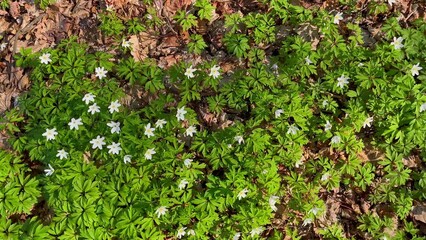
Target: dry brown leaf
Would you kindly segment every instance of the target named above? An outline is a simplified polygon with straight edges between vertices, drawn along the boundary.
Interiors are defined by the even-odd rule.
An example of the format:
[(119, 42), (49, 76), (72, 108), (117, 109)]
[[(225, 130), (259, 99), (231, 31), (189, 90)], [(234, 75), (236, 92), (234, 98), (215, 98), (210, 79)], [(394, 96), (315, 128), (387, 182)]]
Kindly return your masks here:
[(321, 224), (326, 224), (324, 225), (328, 226), (334, 223), (337, 223), (338, 221), (340, 209), (340, 202), (336, 199), (333, 197), (329, 197), (326, 201), (326, 213), (320, 216), (319, 221), (320, 219)]
[[(12, 98), (14, 98), (18, 96), (18, 92), (15, 91), (15, 89), (9, 87), (5, 89), (3, 89), (4, 91), (0, 93), (0, 114), (7, 110), (11, 108), (13, 103), (12, 102)], [(4, 83), (1, 83), (1, 79), (0, 81), (0, 85)]]
[(362, 160), (360, 161), (364, 163), (369, 161), (368, 155), (363, 151), (362, 151), (358, 153), (357, 154), (358, 159)]
[(18, 17), (21, 15), (20, 12), (20, 7), (19, 2), (10, 2), (9, 7), (9, 12), (12, 17), (16, 19)]
[(139, 40), (137, 36), (138, 35), (131, 35), (128, 41), (130, 42), (131, 48), (131, 54), (133, 57), (135, 61), (139, 61), (143, 60), (143, 59), (140, 54), (140, 47)]
[(403, 159), (403, 164), (408, 167), (411, 168), (420, 168), (422, 163), (422, 160), (418, 157), (420, 156), (414, 155), (412, 155), (408, 157)]
[(182, 56), (180, 55), (168, 55), (164, 57), (161, 57), (158, 63), (158, 66), (161, 68), (165, 69), (169, 68), (174, 65), (182, 59)]
[(221, 115), (219, 117), (218, 128), (220, 129), (224, 129), (230, 126), (235, 122), (232, 121), (227, 119), (227, 117), (226, 113), (221, 113)]
[(12, 95), (11, 94), (7, 92), (2, 92), (4, 93), (0, 93), (0, 114), (6, 111), (10, 107), (11, 103), (11, 99)]
[(189, 6), (196, 2), (194, 1), (196, 0), (166, 0), (163, 7), (163, 13), (168, 17), (171, 19), (175, 14), (178, 10), (180, 10), (184, 9)]
[(216, 12), (220, 15), (228, 15), (234, 13), (234, 11), (232, 7), (230, 2), (214, 2), (213, 5), (216, 9)]
[(129, 41), (132, 47), (131, 54), (135, 60), (136, 61), (141, 61), (148, 57), (150, 50), (155, 48), (156, 46), (156, 39), (152, 37), (152, 34), (146, 32), (142, 32), (142, 33), (138, 35), (134, 35), (130, 36)]
[(426, 205), (417, 205), (419, 206), (414, 206), (412, 212), (414, 219), (421, 222), (426, 223)]
[(200, 107), (200, 113), (203, 120), (210, 126), (215, 125), (218, 121), (217, 116), (216, 118), (215, 114), (208, 112), (210, 111), (206, 108), (204, 109)]
[(91, 163), (90, 162), (91, 157), (91, 153), (87, 151), (87, 153), (86, 151), (83, 155), (83, 162), (87, 164)]

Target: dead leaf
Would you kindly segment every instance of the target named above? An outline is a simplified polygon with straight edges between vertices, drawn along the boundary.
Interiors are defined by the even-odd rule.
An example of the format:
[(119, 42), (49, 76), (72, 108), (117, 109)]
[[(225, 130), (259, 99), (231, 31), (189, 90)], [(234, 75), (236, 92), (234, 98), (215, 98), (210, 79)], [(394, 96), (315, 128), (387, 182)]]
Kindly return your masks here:
[(153, 38), (151, 34), (144, 32), (140, 33), (142, 34), (136, 35), (131, 35), (129, 39), (129, 41), (131, 45), (131, 54), (133, 57), (135, 61), (141, 61), (148, 57), (150, 50), (155, 48), (157, 42), (155, 38)]
[(91, 157), (91, 153), (89, 152), (85, 152), (83, 155), (83, 162), (87, 164), (91, 163), (90, 162)]
[(168, 55), (164, 57), (161, 57), (158, 63), (158, 66), (161, 68), (165, 69), (169, 68), (174, 65), (182, 59), (182, 56), (180, 55)]
[(21, 15), (20, 12), (20, 7), (19, 2), (10, 2), (9, 7), (9, 12), (12, 17), (16, 19), (18, 17)]
[(408, 157), (403, 159), (403, 164), (408, 167), (411, 168), (420, 168), (422, 163), (422, 161), (419, 156), (415, 155), (412, 155)]
[(225, 2), (227, 1), (222, 2), (216, 1), (218, 2), (214, 2), (213, 5), (216, 9), (216, 12), (220, 15), (229, 15), (233, 13), (234, 13), (234, 11), (232, 7), (230, 2)]
[(194, 1), (196, 0), (166, 0), (163, 7), (163, 12), (168, 18), (172, 19), (172, 18), (178, 10), (182, 10), (191, 5), (196, 2)]
[(219, 124), (218, 128), (220, 129), (224, 129), (232, 125), (234, 122), (230, 120), (228, 120), (227, 115), (227, 114), (223, 112), (219, 117), (218, 126)]
[(414, 219), (421, 222), (426, 223), (426, 205), (417, 205), (419, 206), (414, 206), (412, 212)]
[(130, 42), (131, 48), (131, 54), (133, 57), (135, 61), (141, 61), (142, 59), (140, 53), (140, 49), (139, 40), (137, 36), (138, 35), (131, 35), (128, 41)]

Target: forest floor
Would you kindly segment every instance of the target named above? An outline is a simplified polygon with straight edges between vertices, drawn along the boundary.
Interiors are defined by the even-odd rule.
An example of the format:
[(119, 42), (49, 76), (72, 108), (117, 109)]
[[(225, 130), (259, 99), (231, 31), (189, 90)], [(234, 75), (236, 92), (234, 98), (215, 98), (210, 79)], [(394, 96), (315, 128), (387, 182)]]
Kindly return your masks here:
[[(63, 39), (73, 36), (77, 36), (80, 42), (87, 43), (91, 51), (115, 51), (107, 47), (117, 40), (104, 36), (99, 27), (101, 22), (99, 15), (109, 6), (124, 20), (146, 16), (147, 7), (138, 0), (108, 0), (104, 1), (88, 0), (60, 0), (45, 9), (41, 9), (32, 1), (19, 0), (11, 2), (8, 9), (0, 11), (0, 117), (7, 110), (15, 106), (17, 97), (30, 87), (29, 73), (15, 66), (14, 56), (19, 53), (20, 48), (31, 48), (34, 52), (53, 47)], [(264, 8), (255, 0), (212, 0), (215, 8), (214, 20), (209, 23), (199, 22), (196, 32), (211, 35), (205, 55), (195, 56), (186, 52), (186, 45), (189, 41), (189, 33), (177, 30), (173, 18), (174, 14), (180, 9), (184, 9), (193, 4), (193, 0), (153, 0), (158, 16), (166, 23), (156, 29), (156, 33), (144, 32), (138, 35), (128, 36), (132, 46), (131, 54), (137, 62), (147, 58), (155, 60), (160, 67), (167, 68), (178, 62), (190, 59), (195, 63), (200, 62), (204, 59), (215, 59), (219, 61), (222, 70), (226, 73), (237, 67), (238, 63), (234, 58), (228, 57), (222, 44), (222, 40), (224, 29), (224, 15), (241, 12), (242, 14), (255, 11), (265, 12), (269, 10)], [(363, 27), (368, 33), (373, 41), (376, 33), (387, 17), (396, 12), (400, 13), (400, 18), (406, 25), (418, 18), (426, 19), (426, 3), (413, 0), (398, 0), (387, 14), (383, 14), (376, 18), (367, 17), (363, 22)], [(370, 207), (368, 202), (363, 199), (353, 197), (353, 193), (348, 192), (344, 195), (336, 194), (328, 198), (327, 202), (329, 218), (323, 221), (332, 221), (338, 210), (346, 211), (349, 219), (352, 212), (368, 212)], [(330, 12), (344, 10), (339, 8), (338, 1), (330, 0), (292, 0), (293, 4), (312, 9), (316, 8), (325, 9)], [(379, 158), (381, 153), (373, 149), (362, 153), (365, 159)], [(285, 221), (285, 215), (279, 212), (273, 224), (284, 229), (280, 224)], [(426, 207), (423, 207), (416, 217), (421, 222), (426, 223)], [(358, 0), (357, 7), (361, 13), (369, 0)], [(0, 132), (0, 149), (6, 136)], [(412, 163), (417, 160), (413, 156)], [(335, 153), (327, 153), (331, 156)], [(385, 211), (385, 205), (382, 210)]]

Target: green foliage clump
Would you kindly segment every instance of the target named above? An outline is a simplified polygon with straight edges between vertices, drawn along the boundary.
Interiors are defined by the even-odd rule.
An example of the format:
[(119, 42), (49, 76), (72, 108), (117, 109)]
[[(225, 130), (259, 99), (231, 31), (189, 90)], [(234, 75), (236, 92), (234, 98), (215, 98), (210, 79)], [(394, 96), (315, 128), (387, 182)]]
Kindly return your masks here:
[[(182, 62), (163, 70), (150, 59), (139, 62), (124, 53), (114, 60), (114, 54), (87, 51), (88, 46), (77, 43), (75, 38), (63, 41), (54, 49), (47, 49), (38, 54), (24, 49), (16, 60), (17, 65), (31, 69), (32, 88), (20, 99), (18, 108), (4, 115), (4, 128), (11, 135), (10, 142), (15, 151), (42, 165), (44, 173), (22, 174), (26, 166), (10, 154), (3, 153), (5, 169), (0, 179), (4, 187), (1, 225), (7, 234), (22, 234), (29, 238), (58, 239), (159, 239), (174, 238), (203, 239), (262, 238), (281, 239), (285, 237), (301, 239), (302, 229), (315, 226), (315, 238), (344, 239), (367, 238), (424, 239), (409, 214), (416, 201), (425, 201), (426, 180), (423, 166), (408, 166), (406, 159), (415, 153), (423, 164), (426, 154), (426, 113), (425, 64), (426, 24), (417, 21), (409, 28), (402, 28), (395, 17), (389, 18), (382, 28), (383, 38), (373, 46), (369, 46), (360, 26), (352, 21), (344, 20), (344, 13), (330, 14), (322, 10), (314, 11), (290, 4), (285, 0), (259, 1), (268, 12), (229, 15), (225, 19), (226, 32), (222, 35), (223, 50), (238, 63), (232, 73), (224, 74), (219, 61)], [(191, 41), (186, 48), (199, 55), (206, 47), (207, 37), (195, 31), (199, 20), (212, 20), (214, 8), (209, 1), (196, 1), (193, 11), (178, 11), (174, 18), (183, 30), (191, 32)], [(353, 196), (359, 196), (373, 204), (366, 212), (349, 211), (353, 232), (346, 232), (345, 221), (337, 222), (329, 220), (332, 203)], [(137, 34), (146, 30), (140, 18), (125, 22), (110, 13), (101, 16), (101, 29), (106, 34), (121, 39), (124, 33)], [(54, 216), (47, 222), (34, 217), (21, 224), (12, 221), (9, 214), (28, 213), (41, 197)], [(296, 33), (306, 24), (317, 33), (310, 36)], [(285, 214), (285, 229), (274, 224), (272, 218)], [(365, 152), (373, 149), (380, 153), (377, 158), (365, 157)], [(152, 25), (159, 24), (147, 9)], [(340, 1), (349, 5), (353, 1)], [(384, 205), (387, 211), (379, 211)]]

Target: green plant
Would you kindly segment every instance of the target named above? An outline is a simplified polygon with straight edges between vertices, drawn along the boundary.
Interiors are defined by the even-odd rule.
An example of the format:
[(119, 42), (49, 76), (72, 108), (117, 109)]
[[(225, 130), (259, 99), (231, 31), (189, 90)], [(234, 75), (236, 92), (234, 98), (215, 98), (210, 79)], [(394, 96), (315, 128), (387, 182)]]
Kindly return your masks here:
[(1, 0), (0, 3), (0, 8), (4, 10), (8, 9), (10, 5), (9, 6), (9, 1), (7, 0)]
[[(39, 6), (40, 6), (41, 9), (45, 9), (50, 5), (56, 2), (55, 0), (36, 0), (35, 3), (36, 4)], [(2, 0), (4, 1), (6, 0)]]
[(174, 17), (174, 18), (181, 27), (182, 27), (183, 31), (186, 31), (193, 27), (197, 25), (197, 17), (190, 13), (186, 13), (185, 11), (181, 10), (179, 10)]
[(191, 42), (188, 43), (188, 47), (189, 51), (194, 53), (196, 54), (200, 54), (207, 46), (207, 45), (201, 35), (196, 34), (190, 36)]
[[(101, 31), (107, 35), (108, 36), (117, 36), (122, 34), (122, 33), (126, 28), (122, 20), (114, 13), (102, 13), (104, 14), (100, 14), (101, 23), (100, 27)], [(137, 20), (131, 20), (128, 24), (129, 29), (129, 33), (135, 33), (139, 32), (143, 30), (143, 27), (139, 24)]]
[[(160, 68), (152, 58), (139, 62), (116, 47), (109, 53), (90, 50), (75, 37), (64, 40), (53, 49), (44, 49), (39, 54), (24, 48), (16, 57), (16, 65), (31, 72), (31, 89), (18, 100), (18, 107), (2, 116), (0, 130), (7, 133), (14, 153), (0, 152), (1, 171), (0, 234), (3, 238), (54, 239), (159, 239), (177, 238), (202, 239), (302, 238), (301, 233), (308, 232), (314, 238), (339, 239), (372, 238), (423, 239), (417, 223), (410, 217), (413, 206), (425, 200), (426, 176), (424, 172), (426, 117), (426, 95), (424, 67), (426, 25), (416, 21), (406, 29), (391, 15), (381, 29), (383, 36), (373, 47), (365, 45), (362, 28), (356, 22), (345, 18), (347, 12), (329, 13), (322, 10), (312, 11), (284, 0), (258, 1), (259, 12), (235, 13), (225, 17), (225, 31), (220, 50), (227, 50), (232, 66), (232, 73), (220, 57), (211, 61), (182, 61), (167, 69)], [(184, 31), (191, 31), (188, 50), (199, 55), (207, 47), (205, 41), (208, 37), (194, 28), (200, 20), (212, 20), (213, 4), (209, 1), (196, 1), (194, 6), (177, 12), (174, 18)], [(101, 31), (117, 40), (129, 39), (122, 33), (137, 34), (149, 27), (156, 31), (162, 27), (154, 7), (148, 5), (143, 20), (135, 19), (125, 22), (113, 13), (101, 14)], [(282, 212), (286, 217), (285, 230), (273, 223), (274, 216), (281, 217)], [(352, 220), (327, 224), (327, 217), (345, 218), (349, 212)], [(308, 26), (316, 40), (297, 32), (304, 26)], [(43, 206), (51, 215), (47, 217), (32, 210), (36, 206)], [(15, 214), (26, 214), (26, 221), (14, 221)], [(356, 206), (366, 201), (361, 212)], [(342, 5), (354, 2), (341, 0)], [(352, 11), (357, 8), (341, 6)], [(351, 12), (355, 16), (365, 13)], [(290, 31), (283, 36), (283, 29)]]
[(236, 56), (236, 57), (240, 58), (245, 56), (247, 51), (250, 47), (248, 43), (248, 39), (245, 35), (241, 34), (229, 34), (224, 37), (225, 46), (226, 44), (228, 51)]
[(205, 19), (209, 21), (211, 21), (213, 16), (214, 10), (215, 12), (215, 7), (211, 4), (209, 0), (197, 0), (194, 6), (198, 8), (198, 12), (197, 12), (200, 19)]
[(134, 18), (125, 23), (127, 27), (127, 32), (130, 34), (139, 34), (141, 32), (145, 31), (145, 27), (142, 24), (139, 19), (135, 18)]

